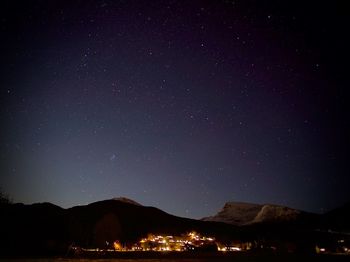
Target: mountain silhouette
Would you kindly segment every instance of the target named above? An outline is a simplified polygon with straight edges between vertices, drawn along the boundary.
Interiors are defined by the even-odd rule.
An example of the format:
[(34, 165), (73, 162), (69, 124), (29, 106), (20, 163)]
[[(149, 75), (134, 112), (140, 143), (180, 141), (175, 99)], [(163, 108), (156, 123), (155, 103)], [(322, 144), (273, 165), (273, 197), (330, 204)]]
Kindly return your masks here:
[[(117, 240), (124, 245), (129, 245), (138, 241), (149, 234), (178, 235), (194, 231), (204, 235), (213, 237), (221, 243), (228, 244), (235, 242), (251, 242), (257, 247), (267, 243), (282, 246), (291, 242), (301, 250), (314, 251), (318, 239), (328, 239), (328, 229), (349, 229), (349, 204), (324, 215), (303, 214), (285, 209), (267, 207), (258, 209), (256, 205), (250, 204), (238, 212), (245, 217), (249, 217), (251, 221), (255, 221), (259, 218), (270, 218), (260, 220), (259, 223), (250, 223), (239, 226), (223, 222), (198, 220), (174, 216), (154, 207), (143, 206), (132, 200), (125, 198), (118, 198), (65, 209), (50, 203), (41, 203), (28, 205), (4, 203), (0, 204), (0, 256), (63, 256), (71, 245), (88, 248), (109, 248), (113, 242)], [(292, 214), (293, 219), (271, 219), (276, 213), (279, 217), (284, 212)], [(232, 204), (226, 207), (232, 211)], [(294, 214), (298, 214), (297, 219), (294, 219)], [(243, 214), (246, 207), (247, 214)]]

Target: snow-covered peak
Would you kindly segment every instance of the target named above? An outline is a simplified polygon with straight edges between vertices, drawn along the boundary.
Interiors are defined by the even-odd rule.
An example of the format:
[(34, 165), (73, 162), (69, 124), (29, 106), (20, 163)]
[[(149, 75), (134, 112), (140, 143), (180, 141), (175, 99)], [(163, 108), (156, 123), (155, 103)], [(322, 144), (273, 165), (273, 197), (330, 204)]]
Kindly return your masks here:
[(203, 218), (203, 220), (208, 221), (212, 221), (223, 222), (235, 225), (244, 225), (256, 223), (267, 222), (288, 221), (295, 220), (299, 216), (301, 212), (297, 210), (282, 206), (272, 205), (264, 205), (248, 203), (240, 202), (227, 202), (224, 206), (216, 215), (209, 217)]
[(297, 218), (301, 213), (301, 211), (283, 206), (271, 205), (264, 205), (256, 216), (252, 222), (253, 223), (266, 222), (271, 221), (275, 222), (280, 221), (291, 221), (297, 219)]
[(113, 198), (113, 200), (118, 201), (125, 203), (131, 204), (133, 205), (142, 206), (142, 205), (135, 201), (131, 199), (124, 197), (116, 197), (118, 198)]
[(261, 205), (254, 204), (241, 202), (227, 202), (224, 206), (216, 215), (211, 217), (205, 218), (202, 220), (210, 221), (214, 221), (223, 222), (236, 225), (243, 225), (255, 219), (257, 213), (261, 210)]

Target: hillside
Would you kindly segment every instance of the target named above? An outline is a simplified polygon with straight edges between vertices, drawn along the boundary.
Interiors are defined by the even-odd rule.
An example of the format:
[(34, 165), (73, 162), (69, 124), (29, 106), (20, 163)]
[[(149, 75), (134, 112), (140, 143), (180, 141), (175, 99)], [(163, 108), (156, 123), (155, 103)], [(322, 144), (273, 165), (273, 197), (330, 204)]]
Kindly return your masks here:
[(350, 202), (349, 202), (344, 205), (328, 212), (323, 215), (321, 221), (321, 227), (336, 231), (345, 232), (350, 233)]
[(214, 235), (223, 241), (240, 237), (238, 228), (224, 223), (202, 221), (174, 216), (153, 207), (142, 206), (129, 201), (112, 199), (93, 203), (83, 206), (78, 206), (67, 209), (61, 208), (52, 204), (46, 203), (28, 205), (18, 204), (0, 205), (1, 214), (0, 221), (0, 254), (28, 254), (32, 255), (59, 254), (66, 252), (68, 246), (72, 244), (84, 247), (106, 247), (106, 241), (112, 243), (116, 240), (126, 243), (131, 243), (136, 241), (150, 233), (175, 234), (181, 234), (194, 230), (207, 235)]
[(209, 217), (201, 219), (204, 221), (209, 221), (224, 222), (230, 224), (239, 226), (259, 223), (290, 222), (295, 221), (304, 215), (305, 215), (305, 212), (290, 208), (282, 206), (265, 204), (265, 205), (254, 204), (250, 203), (238, 202), (227, 202), (224, 206), (216, 215)]
[[(214, 237), (222, 244), (227, 244), (247, 241), (259, 247), (261, 243), (273, 245), (277, 243), (284, 249), (283, 244), (292, 242), (301, 250), (314, 250), (315, 245), (320, 238), (326, 243), (330, 238), (329, 230), (348, 228), (348, 206), (333, 211), (323, 216), (308, 213), (285, 207), (273, 205), (259, 205), (246, 203), (228, 202), (216, 216), (205, 218), (205, 221), (174, 216), (154, 207), (143, 206), (132, 200), (124, 198), (118, 198), (65, 209), (49, 203), (41, 203), (29, 205), (19, 204), (0, 204), (0, 256), (61, 256), (66, 254), (68, 247), (72, 245), (81, 247), (106, 248), (116, 240), (124, 244), (134, 243), (149, 234), (180, 235), (192, 231), (196, 231), (204, 235)], [(344, 237), (341, 233), (339, 236)]]

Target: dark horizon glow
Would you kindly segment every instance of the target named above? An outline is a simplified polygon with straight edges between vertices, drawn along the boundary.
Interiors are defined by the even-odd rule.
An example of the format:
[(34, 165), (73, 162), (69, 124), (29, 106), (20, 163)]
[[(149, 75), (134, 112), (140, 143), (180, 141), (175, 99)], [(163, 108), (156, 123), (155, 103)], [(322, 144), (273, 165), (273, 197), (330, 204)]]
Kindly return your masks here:
[(29, 1), (25, 3), (6, 1), (1, 12), (1, 48), (2, 52), (1, 79), (1, 164), (0, 187), (18, 203), (49, 202), (66, 207), (122, 196), (130, 198), (144, 205), (157, 207), (171, 214), (195, 218), (213, 215), (228, 201), (278, 204), (318, 213), (340, 206), (350, 200), (348, 187), (349, 181), (345, 159), (349, 143), (348, 116), (346, 112), (347, 55), (345, 8), (336, 3), (285, 1), (278, 3), (270, 1), (193, 1)]

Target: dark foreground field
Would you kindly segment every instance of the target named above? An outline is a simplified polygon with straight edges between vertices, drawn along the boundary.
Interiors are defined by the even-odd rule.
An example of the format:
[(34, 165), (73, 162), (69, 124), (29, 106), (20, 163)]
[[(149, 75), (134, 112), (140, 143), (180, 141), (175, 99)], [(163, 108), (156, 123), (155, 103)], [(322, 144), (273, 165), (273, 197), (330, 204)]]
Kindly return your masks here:
[(13, 262), (78, 262), (82, 261), (87, 262), (128, 262), (201, 262), (221, 261), (224, 262), (228, 261), (245, 262), (265, 261), (272, 262), (295, 262), (308, 261), (312, 262), (345, 261), (350, 261), (350, 256), (346, 255), (309, 255), (275, 254), (246, 254), (248, 253), (222, 254), (217, 255), (209, 254), (194, 255), (188, 254), (185, 255), (181, 254), (172, 254), (168, 253), (162, 254), (130, 254), (118, 257), (107, 256), (101, 257), (88, 256), (73, 258), (4, 258), (0, 259), (0, 262), (10, 261)]

